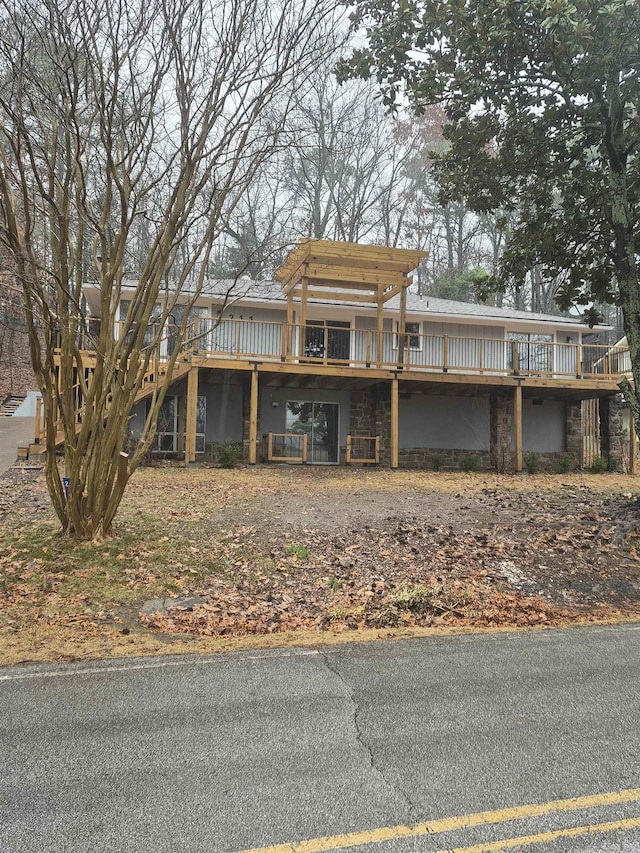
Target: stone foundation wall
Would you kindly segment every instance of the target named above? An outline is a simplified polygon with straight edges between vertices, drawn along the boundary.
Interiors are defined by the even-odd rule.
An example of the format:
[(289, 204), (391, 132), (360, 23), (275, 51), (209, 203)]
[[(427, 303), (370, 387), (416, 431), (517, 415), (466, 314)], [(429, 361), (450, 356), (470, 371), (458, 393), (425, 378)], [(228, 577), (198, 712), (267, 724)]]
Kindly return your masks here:
[(473, 467), (477, 464), (477, 470), (489, 470), (493, 468), (489, 451), (482, 451), (430, 448), (399, 448), (399, 467), (432, 470), (440, 470), (459, 471), (466, 461)]

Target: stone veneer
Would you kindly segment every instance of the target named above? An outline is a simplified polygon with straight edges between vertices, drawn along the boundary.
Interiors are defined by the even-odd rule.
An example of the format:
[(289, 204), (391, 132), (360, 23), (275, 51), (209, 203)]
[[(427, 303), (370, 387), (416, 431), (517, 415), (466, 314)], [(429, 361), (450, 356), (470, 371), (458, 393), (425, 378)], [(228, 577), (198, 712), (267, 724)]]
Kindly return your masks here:
[(389, 383), (379, 383), (366, 388), (351, 391), (350, 398), (350, 431), (352, 435), (380, 436), (379, 450), (381, 466), (390, 466), (391, 403)]
[(600, 408), (601, 449), (603, 457), (607, 460), (609, 470), (624, 470), (625, 441), (622, 417), (622, 411), (625, 407), (624, 397), (619, 393), (618, 395), (600, 399)]
[(572, 460), (575, 468), (581, 468), (583, 464), (583, 446), (582, 423), (582, 406), (581, 402), (573, 403), (567, 402), (565, 406), (565, 452)]
[(444, 470), (460, 470), (462, 461), (466, 458), (475, 457), (478, 461), (478, 470), (491, 470), (492, 466), (490, 452), (485, 450), (477, 450), (425, 448), (399, 448), (399, 467), (434, 470), (434, 458), (438, 468)]
[(512, 473), (514, 469), (514, 457), (511, 438), (512, 432), (512, 395), (495, 393), (490, 395), (490, 467), (501, 473)]

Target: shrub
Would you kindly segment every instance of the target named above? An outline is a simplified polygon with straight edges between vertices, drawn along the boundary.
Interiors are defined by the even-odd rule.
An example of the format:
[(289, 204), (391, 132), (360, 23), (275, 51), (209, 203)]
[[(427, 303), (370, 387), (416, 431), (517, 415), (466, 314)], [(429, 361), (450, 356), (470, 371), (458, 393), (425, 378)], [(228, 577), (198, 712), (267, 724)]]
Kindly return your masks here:
[(539, 454), (531, 452), (524, 455), (524, 467), (528, 474), (535, 474), (539, 472), (541, 468), (541, 460)]
[(564, 454), (558, 458), (557, 463), (557, 469), (559, 473), (568, 473), (574, 470), (575, 465), (572, 457), (568, 454)]
[(466, 472), (476, 472), (480, 470), (481, 465), (479, 456), (475, 454), (469, 454), (461, 457), (459, 464), (460, 470)]
[(445, 464), (446, 458), (443, 454), (434, 454), (431, 458), (431, 464), (432, 470), (437, 472), (442, 470)]
[(239, 464), (242, 458), (242, 446), (236, 443), (228, 440), (219, 444), (216, 452), (217, 462), (224, 468), (234, 468)]
[(600, 474), (605, 473), (608, 469), (608, 464), (606, 458), (599, 456), (594, 458), (591, 465), (589, 469), (591, 473), (596, 474)]

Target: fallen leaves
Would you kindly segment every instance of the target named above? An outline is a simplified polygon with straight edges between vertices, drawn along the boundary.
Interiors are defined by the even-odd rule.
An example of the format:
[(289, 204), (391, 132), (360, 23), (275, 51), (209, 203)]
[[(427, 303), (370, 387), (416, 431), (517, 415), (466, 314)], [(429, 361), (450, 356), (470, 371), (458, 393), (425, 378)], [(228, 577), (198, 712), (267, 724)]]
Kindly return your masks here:
[[(439, 627), (447, 628), (556, 625), (579, 620), (640, 612), (640, 568), (637, 505), (630, 504), (629, 479), (575, 476), (563, 482), (553, 477), (498, 478), (491, 475), (425, 474), (414, 472), (284, 469), (186, 471), (168, 468), (140, 472), (121, 510), (115, 537), (97, 549), (56, 541), (48, 516), (43, 519), (43, 486), (25, 483), (18, 497), (13, 493), (0, 544), (0, 631), (41, 630), (62, 626), (79, 637), (106, 636), (126, 623), (163, 635), (214, 637), (274, 636), (294, 631), (341, 632)], [(193, 598), (193, 606), (137, 615), (143, 601), (162, 596)]]

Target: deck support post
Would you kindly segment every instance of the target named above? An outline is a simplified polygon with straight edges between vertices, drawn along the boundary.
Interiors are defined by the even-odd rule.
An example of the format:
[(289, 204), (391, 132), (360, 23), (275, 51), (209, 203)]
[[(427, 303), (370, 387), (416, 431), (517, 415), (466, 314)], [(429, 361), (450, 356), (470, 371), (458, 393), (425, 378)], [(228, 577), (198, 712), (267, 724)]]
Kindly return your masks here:
[(522, 425), (522, 388), (519, 383), (514, 390), (513, 418), (514, 416), (515, 469), (516, 473), (523, 471), (523, 448)]
[(398, 378), (391, 379), (391, 444), (390, 463), (392, 469), (397, 469), (399, 465), (399, 434), (398, 425), (399, 389)]
[(199, 367), (191, 367), (187, 375), (187, 394), (186, 417), (186, 433), (185, 464), (188, 465), (196, 461), (196, 429), (197, 415), (198, 393), (198, 379)]
[(250, 400), (249, 427), (249, 437), (248, 462), (252, 465), (256, 464), (257, 458), (257, 440), (258, 408), (258, 369), (255, 365), (251, 373)]

